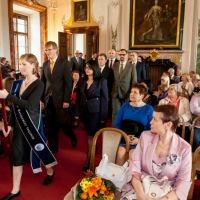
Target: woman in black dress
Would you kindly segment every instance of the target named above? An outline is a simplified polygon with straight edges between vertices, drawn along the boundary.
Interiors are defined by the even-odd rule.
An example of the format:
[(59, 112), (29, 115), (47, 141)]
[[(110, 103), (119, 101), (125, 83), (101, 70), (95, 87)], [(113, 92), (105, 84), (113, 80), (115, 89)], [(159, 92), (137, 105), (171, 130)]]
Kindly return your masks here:
[[(10, 95), (5, 89), (0, 91), (0, 99), (6, 99), (11, 102), (13, 106), (11, 112), (10, 118), (8, 124), (8, 128), (7, 132), (3, 126), (3, 132), (5, 137), (12, 133), (13, 164), (13, 187), (10, 193), (1, 199), (5, 200), (9, 200), (21, 195), (20, 188), (21, 179), (23, 170), (23, 165), (26, 161), (27, 155), (30, 151), (30, 141), (27, 142), (27, 136), (24, 135), (25, 131), (23, 128), (22, 124), (20, 124), (17, 114), (19, 109), (21, 114), (23, 110), (28, 117), (23, 118), (24, 127), (28, 124), (28, 120), (32, 121), (33, 126), (35, 126), (36, 131), (39, 135), (39, 138), (43, 138), (44, 144), (41, 143), (34, 146), (34, 148), (31, 154), (31, 159), (34, 154), (38, 150), (42, 152), (46, 148), (45, 144), (46, 140), (42, 133), (41, 109), (40, 108), (40, 99), (42, 95), (44, 87), (43, 83), (34, 75), (34, 73), (38, 65), (37, 58), (32, 54), (25, 54), (20, 57), (19, 64), (21, 73), (25, 76), (25, 80), (18, 80), (14, 81)], [(47, 175), (42, 185), (48, 185), (53, 179), (54, 175), (54, 171), (52, 166), (56, 164), (56, 160), (53, 162), (48, 164), (48, 167), (46, 164), (47, 171)], [(41, 166), (36, 166), (34, 162), (31, 163), (34, 173), (41, 172)], [(18, 95), (13, 95), (12, 91), (18, 91)], [(34, 139), (33, 133), (30, 129), (30, 134)], [(54, 158), (50, 152), (50, 157)], [(11, 128), (14, 130), (11, 133)], [(47, 149), (48, 153), (49, 151), (48, 147)], [(31, 125), (28, 127), (29, 129)], [(33, 161), (37, 161), (37, 159)]]
[(86, 62), (85, 73), (85, 77), (80, 79), (78, 83), (77, 96), (77, 100), (75, 108), (75, 115), (77, 120), (79, 115), (83, 122), (85, 130), (86, 130), (88, 137), (88, 147), (87, 156), (85, 164), (83, 168), (83, 171), (87, 171), (88, 168), (89, 170), (89, 164), (93, 137), (98, 130), (103, 126), (104, 126), (107, 118), (108, 110), (108, 92), (107, 83), (106, 79), (102, 78), (101, 75), (99, 67), (96, 61), (92, 60), (90, 60)]

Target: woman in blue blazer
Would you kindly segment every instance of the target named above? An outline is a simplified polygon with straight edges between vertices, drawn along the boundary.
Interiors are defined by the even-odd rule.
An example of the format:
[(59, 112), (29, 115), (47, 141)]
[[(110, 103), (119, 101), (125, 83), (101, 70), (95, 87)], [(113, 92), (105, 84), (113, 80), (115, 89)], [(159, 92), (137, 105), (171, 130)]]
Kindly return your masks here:
[(83, 171), (87, 171), (88, 168), (89, 170), (89, 164), (91, 152), (92, 144), (93, 137), (95, 134), (102, 126), (106, 122), (108, 111), (108, 95), (107, 80), (101, 77), (101, 75), (99, 67), (97, 63), (98, 62), (92, 61), (94, 60), (90, 60), (86, 63), (85, 72), (85, 77), (84, 77), (79, 80), (77, 92), (77, 99), (75, 107), (75, 118), (78, 119), (79, 115), (83, 122), (85, 130), (86, 130), (88, 137), (88, 149), (87, 156), (85, 164), (83, 168)]

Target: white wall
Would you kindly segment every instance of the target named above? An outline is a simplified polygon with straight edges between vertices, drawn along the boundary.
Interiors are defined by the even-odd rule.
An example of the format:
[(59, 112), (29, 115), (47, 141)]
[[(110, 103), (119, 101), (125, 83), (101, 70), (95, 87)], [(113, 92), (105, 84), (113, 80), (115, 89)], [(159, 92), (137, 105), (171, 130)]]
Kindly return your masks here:
[[(99, 52), (103, 52), (107, 53), (111, 46), (111, 24), (114, 28), (117, 26), (118, 33), (117, 42), (117, 49), (124, 48), (129, 49), (129, 29), (130, 7), (130, 0), (91, 0), (90, 8), (93, 19), (99, 24), (100, 30), (99, 36), (100, 40), (99, 45)], [(177, 65), (181, 66), (184, 72), (188, 72), (196, 67), (196, 49), (198, 36), (197, 35), (197, 20), (200, 19), (200, 9), (199, 0), (186, 0), (185, 3), (185, 11), (183, 35), (183, 40), (182, 51), (159, 51), (160, 55), (160, 58), (172, 58), (176, 56), (180, 57), (180, 61)], [(48, 40), (52, 40), (58, 43), (58, 33), (59, 31), (63, 32), (62, 22), (66, 22), (69, 20), (71, 13), (71, 0), (57, 0), (57, 9), (48, 9)], [(9, 45), (8, 20), (4, 17), (1, 16), (7, 16), (7, 0), (0, 0), (0, 27), (4, 27), (0, 31), (0, 57), (2, 54), (9, 59), (10, 56), (9, 53), (10, 52)], [(47, 6), (45, 0), (40, 0), (39, 2)], [(143, 51), (144, 55), (149, 55), (149, 51), (145, 50), (147, 51)], [(30, 48), (34, 49), (34, 46)]]
[(8, 1), (6, 0), (0, 0), (0, 57), (6, 57), (10, 62), (10, 46), (9, 31), (9, 27), (8, 10)]
[(33, 53), (37, 57), (39, 62), (39, 66), (41, 66), (42, 65), (41, 60), (41, 56), (40, 39), (40, 16), (38, 12), (30, 15), (29, 16), (29, 52)]

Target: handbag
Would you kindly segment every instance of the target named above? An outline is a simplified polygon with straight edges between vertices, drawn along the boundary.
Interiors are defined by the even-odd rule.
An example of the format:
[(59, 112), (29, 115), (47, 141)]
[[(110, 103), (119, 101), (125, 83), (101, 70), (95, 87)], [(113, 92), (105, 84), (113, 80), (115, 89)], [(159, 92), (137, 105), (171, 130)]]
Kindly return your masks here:
[(104, 154), (102, 160), (101, 160), (99, 165), (95, 170), (95, 174), (102, 178), (109, 180), (114, 184), (119, 191), (121, 191), (122, 187), (123, 187), (127, 180), (128, 174), (128, 166), (129, 164), (127, 160), (122, 167), (116, 164), (112, 163), (108, 160), (108, 158), (107, 154)]
[(168, 178), (169, 177), (165, 176), (161, 179), (157, 179), (157, 178), (153, 176), (148, 175), (146, 176), (142, 176), (142, 183), (145, 194), (147, 194), (152, 198), (159, 198), (164, 196), (172, 190), (172, 188), (170, 184), (169, 183)]
[[(169, 183), (168, 178), (169, 177), (165, 176), (161, 179), (160, 180), (153, 176), (148, 175), (144, 176), (144, 174), (141, 179), (142, 179), (142, 183), (144, 191), (145, 194), (149, 194), (147, 195), (151, 198), (160, 198), (164, 196), (172, 190), (172, 188)], [(137, 198), (134, 189), (132, 190), (127, 192), (123, 194), (120, 200), (137, 200)]]

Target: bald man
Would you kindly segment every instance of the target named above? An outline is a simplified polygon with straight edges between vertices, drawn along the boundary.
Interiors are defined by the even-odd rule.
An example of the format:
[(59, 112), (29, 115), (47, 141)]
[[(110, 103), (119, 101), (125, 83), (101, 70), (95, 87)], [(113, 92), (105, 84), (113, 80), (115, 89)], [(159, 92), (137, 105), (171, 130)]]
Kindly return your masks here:
[(112, 67), (115, 62), (119, 62), (119, 61), (116, 57), (116, 51), (114, 49), (110, 49), (108, 52), (108, 59), (106, 63), (106, 66), (110, 68), (112, 68)]

